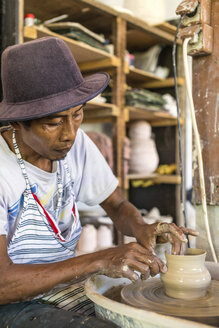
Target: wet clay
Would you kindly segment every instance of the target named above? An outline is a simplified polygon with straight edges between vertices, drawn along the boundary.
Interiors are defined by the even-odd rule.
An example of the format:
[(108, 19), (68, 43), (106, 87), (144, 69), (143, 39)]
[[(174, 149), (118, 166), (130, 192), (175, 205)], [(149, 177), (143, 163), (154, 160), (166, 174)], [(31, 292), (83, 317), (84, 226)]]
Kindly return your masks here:
[(206, 253), (204, 250), (192, 248), (188, 248), (185, 255), (178, 255), (166, 254), (166, 256), (168, 271), (165, 273), (161, 273), (161, 281), (163, 282), (166, 294), (171, 297), (175, 298), (192, 300), (193, 299), (198, 299), (206, 295), (208, 286), (209, 286), (211, 280), (211, 276), (205, 265), (205, 261)]
[(177, 299), (167, 296), (162, 283), (159, 278), (153, 278), (146, 281), (140, 281), (134, 284), (131, 284), (124, 287), (121, 292), (123, 303), (139, 308), (170, 316), (179, 317), (197, 322), (203, 323), (217, 327), (219, 326), (219, 281), (212, 280), (205, 296), (197, 300), (187, 300)]
[(104, 296), (114, 301), (121, 303), (123, 303), (121, 296), (121, 290), (123, 289), (124, 285), (119, 285), (121, 286), (115, 286), (106, 291), (103, 295)]

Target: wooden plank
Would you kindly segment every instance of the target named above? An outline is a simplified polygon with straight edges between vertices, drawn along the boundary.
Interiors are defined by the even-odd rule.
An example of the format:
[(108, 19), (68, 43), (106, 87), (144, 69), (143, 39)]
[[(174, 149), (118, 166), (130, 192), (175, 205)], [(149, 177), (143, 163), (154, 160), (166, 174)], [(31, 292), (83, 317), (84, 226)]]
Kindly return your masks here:
[(145, 109), (141, 109), (136, 107), (131, 107), (127, 106), (126, 108), (126, 112), (127, 110), (129, 114), (128, 118), (131, 122), (131, 120), (136, 120), (143, 119), (148, 121), (152, 124), (158, 121), (165, 121), (169, 123), (171, 123), (171, 125), (175, 125), (176, 123), (176, 117), (175, 117), (171, 115), (167, 112), (163, 111), (154, 111)]
[(100, 60), (96, 60), (80, 63), (79, 64), (80, 70), (84, 72), (94, 71), (100, 69), (105, 69), (119, 66), (120, 64), (120, 59), (114, 56), (110, 56), (112, 57)]
[(126, 22), (118, 16), (114, 21), (113, 30), (113, 38), (112, 36), (115, 51), (115, 55), (121, 58), (121, 65), (115, 68), (112, 73), (113, 86), (112, 87), (112, 101), (120, 110), (119, 116), (115, 119), (112, 136), (113, 138), (114, 158), (114, 162), (115, 172), (118, 177), (121, 177), (121, 184), (122, 186), (124, 181), (123, 166), (123, 144), (125, 136), (125, 123), (124, 116), (125, 94), (126, 76), (124, 71), (125, 65), (126, 36)]
[(85, 117), (87, 116), (85, 114), (83, 121), (83, 123), (95, 123), (93, 124), (98, 123), (102, 124), (107, 123), (113, 123), (113, 118), (112, 116), (106, 117), (101, 117), (103, 116), (98, 117), (92, 116), (89, 118)]
[(24, 39), (37, 39), (37, 31), (36, 27), (32, 26), (24, 26), (23, 35), (24, 35)]
[(167, 22), (163, 22), (163, 23), (156, 25), (156, 27), (173, 35), (175, 35), (176, 31), (176, 26), (173, 25)]
[(127, 20), (128, 25), (145, 31), (145, 32), (149, 37), (150, 43), (154, 38), (156, 42), (160, 41), (169, 43), (173, 42), (173, 34), (156, 27), (150, 26), (142, 20), (126, 13), (122, 13), (107, 5), (93, 0), (53, 0), (51, 6), (51, 0), (25, 0), (25, 13), (29, 12), (33, 12), (37, 18), (42, 21), (65, 14), (69, 15), (68, 16), (67, 20), (81, 23), (81, 24), (97, 33), (104, 33), (108, 38), (111, 33), (111, 28), (113, 20), (117, 17)]
[[(82, 63), (90, 61), (94, 61), (106, 59), (110, 59), (114, 60), (112, 55), (102, 50), (94, 48), (89, 45), (82, 42), (76, 41), (61, 35), (53, 32), (46, 28), (41, 26), (34, 26), (34, 27), (27, 29), (24, 30), (24, 34), (26, 30), (28, 32), (27, 36), (29, 39), (30, 35), (34, 38), (39, 38), (48, 36), (52, 36), (57, 37), (65, 41), (69, 47), (73, 54), (77, 63)], [(37, 35), (34, 34), (34, 30), (36, 31)]]
[[(64, 14), (68, 14), (68, 21), (77, 21), (81, 20), (81, 22), (89, 17), (89, 15), (92, 20), (92, 16), (95, 12), (104, 17), (106, 15), (112, 19), (117, 16), (117, 11), (112, 8), (112, 7), (102, 4), (97, 1), (90, 0), (86, 1), (80, 0), (53, 0), (52, 5), (51, 4), (51, 0), (25, 0), (25, 12), (33, 12), (37, 18), (41, 20), (42, 22), (48, 19), (59, 16)], [(96, 25), (98, 25), (100, 21), (96, 21)], [(74, 17), (76, 19), (70, 19)]]
[[(151, 124), (152, 127), (172, 126), (177, 125), (178, 121), (177, 123), (177, 118), (174, 118), (174, 117), (170, 119), (160, 120), (159, 119), (157, 120), (152, 121)], [(184, 121), (181, 117), (180, 119), (180, 125), (183, 125), (184, 123)]]
[(23, 36), (24, 20), (24, 0), (18, 0), (18, 43), (23, 43)]
[[(147, 82), (141, 85), (142, 87), (150, 89), (161, 88), (175, 87), (174, 86), (174, 78), (169, 78), (158, 81), (155, 81)], [(184, 78), (178, 76), (177, 81), (178, 86), (183, 86), (185, 81), (184, 82)]]
[(85, 120), (92, 119), (93, 121), (100, 118), (108, 118), (117, 117), (119, 114), (119, 109), (116, 105), (110, 104), (106, 104), (108, 103), (103, 104), (93, 101), (91, 101), (86, 104), (86, 109), (85, 107), (84, 114)]
[(154, 183), (159, 184), (179, 184), (181, 183), (181, 179), (179, 175), (162, 175), (154, 173), (149, 175), (139, 174), (129, 174), (125, 176), (126, 181), (125, 185), (127, 189), (128, 184), (129, 186), (129, 181), (134, 180), (153, 180)]
[(148, 25), (144, 20), (135, 17), (135, 16), (125, 13), (120, 13), (121, 17), (127, 21), (128, 27), (131, 26), (137, 27), (141, 29), (146, 33), (155, 39), (156, 39), (156, 43), (158, 41), (162, 41), (166, 43), (172, 44), (174, 40), (174, 36), (169, 33), (158, 28), (157, 27)]
[[(214, 205), (214, 208), (219, 205), (219, 162), (218, 158), (219, 150), (219, 81), (218, 75), (219, 69), (219, 26), (218, 21), (219, 5), (219, 1), (212, 1), (211, 16), (211, 25), (214, 30), (213, 51), (210, 56), (197, 56), (193, 57), (193, 63), (192, 67), (193, 71), (193, 87), (192, 85), (195, 111), (199, 134), (201, 143), (204, 171), (207, 204)], [(193, 155), (193, 167), (194, 171), (193, 182), (193, 200), (195, 204), (201, 204), (201, 190), (200, 185), (196, 146), (194, 144)], [(218, 249), (219, 242), (215, 245)]]
[(152, 73), (144, 71), (140, 69), (133, 67), (129, 67), (129, 70), (127, 76), (127, 83), (129, 84), (138, 83), (136, 84), (143, 83), (152, 82), (163, 81), (163, 79), (159, 77)]

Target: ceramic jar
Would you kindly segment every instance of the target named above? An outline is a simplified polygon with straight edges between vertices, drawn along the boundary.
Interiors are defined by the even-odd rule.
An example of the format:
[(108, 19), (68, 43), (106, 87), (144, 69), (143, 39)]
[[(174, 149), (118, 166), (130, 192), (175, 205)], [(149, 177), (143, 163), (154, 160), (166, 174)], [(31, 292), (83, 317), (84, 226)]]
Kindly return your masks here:
[(113, 242), (112, 237), (112, 233), (109, 227), (108, 227), (104, 225), (100, 225), (97, 231), (97, 245), (98, 249), (102, 249), (107, 248), (112, 246)]
[(77, 246), (77, 250), (81, 252), (88, 253), (93, 252), (96, 250), (97, 246), (97, 231), (95, 227), (91, 224), (87, 224), (82, 228), (82, 232)]
[(206, 253), (204, 250), (192, 248), (188, 248), (185, 255), (176, 255), (166, 254), (167, 265), (168, 269), (167, 273), (161, 275), (161, 281), (163, 282), (166, 294), (171, 297), (175, 298), (184, 299), (197, 299), (202, 297), (206, 295), (207, 289), (209, 285), (211, 280), (211, 276), (207, 269), (205, 265), (205, 261)]

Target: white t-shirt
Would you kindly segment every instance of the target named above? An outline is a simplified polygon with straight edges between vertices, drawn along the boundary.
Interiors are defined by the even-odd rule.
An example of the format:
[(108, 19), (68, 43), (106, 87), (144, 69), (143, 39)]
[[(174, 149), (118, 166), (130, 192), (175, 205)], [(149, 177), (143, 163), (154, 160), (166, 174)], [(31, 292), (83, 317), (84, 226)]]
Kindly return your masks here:
[[(70, 170), (71, 181), (68, 181), (64, 166), (62, 160), (53, 163), (53, 169), (51, 173), (44, 171), (28, 162), (24, 161), (32, 190), (37, 196), (43, 206), (46, 210), (57, 222), (61, 231), (66, 235), (71, 225), (72, 196), (69, 190), (69, 183), (72, 186), (76, 201), (80, 201), (90, 206), (100, 204), (116, 189), (118, 182), (104, 158), (96, 146), (86, 134), (79, 128), (74, 144), (65, 159)], [(15, 155), (9, 148), (3, 137), (0, 134), (0, 231), (0, 235), (6, 235), (9, 243), (11, 239), (18, 223), (21, 214), (23, 201), (23, 193), (26, 188), (25, 181)], [(58, 167), (63, 185), (63, 194), (60, 212), (56, 219), (55, 210), (57, 202), (57, 171)]]

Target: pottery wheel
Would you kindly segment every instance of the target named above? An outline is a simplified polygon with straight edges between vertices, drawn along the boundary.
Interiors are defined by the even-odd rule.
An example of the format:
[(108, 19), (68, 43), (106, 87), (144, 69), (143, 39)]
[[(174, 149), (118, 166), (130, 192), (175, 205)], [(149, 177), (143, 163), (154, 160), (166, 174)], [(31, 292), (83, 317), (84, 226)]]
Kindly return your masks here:
[(159, 278), (153, 278), (146, 281), (140, 281), (126, 286), (122, 289), (121, 294), (122, 300), (127, 304), (136, 307), (156, 312), (161, 314), (168, 315), (176, 316), (191, 319), (195, 317), (203, 317), (208, 318), (213, 317), (217, 317), (219, 322), (219, 281), (212, 280), (207, 292), (206, 296), (196, 300), (185, 300), (172, 298), (166, 295), (163, 285)]

